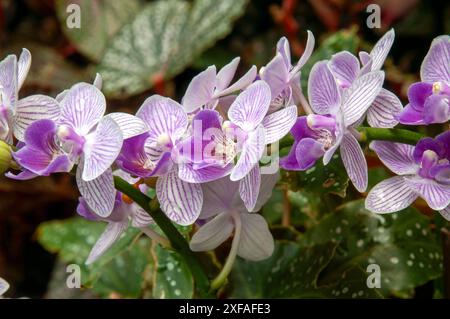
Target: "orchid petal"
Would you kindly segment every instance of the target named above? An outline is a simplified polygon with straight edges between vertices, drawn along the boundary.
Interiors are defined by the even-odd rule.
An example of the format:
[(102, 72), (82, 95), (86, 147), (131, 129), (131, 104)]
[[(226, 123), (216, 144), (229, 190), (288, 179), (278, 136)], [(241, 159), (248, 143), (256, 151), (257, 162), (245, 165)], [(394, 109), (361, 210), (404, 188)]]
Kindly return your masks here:
[(203, 251), (208, 251), (213, 250), (216, 248), (230, 237), (234, 228), (234, 224), (233, 223), (231, 217), (228, 213), (221, 213), (216, 216), (211, 220), (201, 227), (192, 237), (189, 245), (192, 251), (198, 252)]
[(392, 128), (398, 124), (397, 116), (403, 109), (402, 103), (395, 94), (385, 89), (381, 89), (380, 93), (378, 95), (375, 99), (372, 104), (369, 108), (367, 112), (367, 120), (370, 126), (374, 127), (385, 128)]
[(199, 184), (188, 183), (183, 181), (179, 178), (177, 169), (173, 169), (167, 174), (159, 178), (156, 185), (156, 193), (162, 209), (171, 220), (180, 225), (190, 225), (194, 223), (200, 215), (203, 199), (203, 193)]
[(187, 113), (191, 113), (200, 107), (206, 104), (212, 99), (215, 87), (216, 87), (216, 66), (210, 66), (204, 71), (195, 76), (190, 83), (182, 100), (182, 102), (184, 109)]
[(18, 69), (17, 73), (18, 79), (18, 91), (21, 88), (25, 80), (30, 68), (32, 59), (31, 54), (29, 50), (25, 48), (23, 48), (17, 64)]
[(303, 53), (301, 57), (297, 63), (291, 71), (291, 74), (295, 74), (304, 66), (311, 56), (313, 52), (315, 43), (315, 39), (313, 34), (311, 31), (307, 30), (308, 37), (307, 38), (307, 42)]
[(395, 38), (395, 34), (394, 29), (391, 29), (377, 42), (373, 48), (370, 53), (373, 62), (371, 70), (373, 71), (381, 69), (388, 54), (393, 44)]
[(261, 184), (261, 173), (259, 165), (255, 165), (251, 171), (240, 181), (239, 188), (239, 192), (244, 204), (248, 211), (253, 211), (256, 205)]
[(418, 196), (406, 183), (404, 177), (400, 176), (397, 176), (390, 178), (383, 181), (374, 186), (369, 193), (365, 201), (365, 208), (375, 213), (390, 213), (399, 211), (408, 207), (416, 200)]
[(240, 57), (235, 57), (231, 62), (226, 65), (217, 73), (216, 81), (216, 89), (217, 91), (221, 91), (227, 88), (230, 84), (235, 74), (240, 61)]
[(101, 74), (98, 73), (97, 72), (94, 80), (93, 85), (99, 89), (100, 90), (102, 90), (103, 82), (103, 80)]
[(257, 261), (263, 260), (271, 256), (274, 250), (274, 240), (266, 221), (261, 215), (254, 213), (242, 213), (241, 218), (242, 226), (241, 235), (238, 248), (238, 255), (246, 260)]
[(289, 42), (286, 37), (281, 37), (283, 38), (280, 38), (276, 45), (277, 51), (283, 58), (284, 63), (286, 67), (287, 70), (291, 69), (291, 60), (290, 47)]
[(147, 227), (152, 224), (154, 224), (154, 221), (150, 215), (141, 207), (137, 204), (136, 203), (132, 203), (129, 207), (128, 209), (132, 211), (131, 216), (131, 224), (133, 227), (140, 228)]
[(355, 80), (350, 87), (345, 92), (343, 98), (342, 109), (344, 117), (344, 125), (347, 127), (358, 121), (362, 117), (378, 95), (382, 87), (384, 79), (384, 72), (380, 71), (373, 71), (362, 76)]
[(39, 175), (36, 174), (28, 170), (23, 170), (23, 171), (19, 173), (16, 175), (10, 172), (8, 172), (4, 175), (8, 178), (15, 180), (29, 180), (39, 176)]
[(439, 81), (445, 81), (450, 82), (450, 36), (446, 35), (442, 35), (434, 39), (427, 54), (424, 59), (421, 66), (420, 72), (422, 81), (431, 83)]
[(237, 201), (236, 199), (240, 200), (239, 195), (238, 197), (239, 182), (231, 181), (227, 176), (218, 180), (202, 184), (203, 197), (204, 197), (202, 209), (200, 218), (206, 219), (216, 215), (230, 210)]
[(265, 81), (270, 86), (272, 99), (274, 99), (278, 97), (286, 87), (289, 81), (289, 70), (286, 66), (283, 56), (281, 54), (277, 54), (267, 65), (263, 70), (261, 77), (261, 79)]
[(255, 79), (257, 74), (257, 70), (256, 66), (252, 66), (242, 77), (230, 86), (219, 93), (218, 96), (222, 97), (237, 91), (242, 90), (248, 87)]
[(341, 99), (337, 85), (332, 73), (329, 68), (327, 61), (320, 61), (314, 65), (309, 75), (308, 88), (308, 95), (313, 111), (318, 114), (332, 114), (339, 107)]
[(239, 95), (230, 107), (228, 112), (228, 116), (230, 120), (241, 128), (246, 131), (250, 131), (256, 128), (261, 123), (269, 108), (271, 100), (270, 88), (266, 82), (262, 81), (257, 81), (252, 84), (244, 91)]
[(233, 168), (233, 164), (226, 165), (225, 167), (214, 165), (206, 166), (202, 168), (195, 169), (191, 163), (181, 163), (179, 166), (179, 177), (184, 181), (190, 183), (204, 183), (213, 181), (221, 178), (229, 174)]
[[(17, 57), (14, 55), (10, 55), (0, 62), (0, 93), (2, 92), (6, 94), (6, 98), (8, 99), (7, 103), (10, 107), (14, 106), (18, 99), (18, 86), (17, 63)], [(5, 98), (4, 96), (0, 96), (0, 98)], [(5, 102), (3, 100), (3, 105)]]
[(85, 264), (89, 265), (93, 263), (100, 257), (117, 241), (128, 226), (128, 220), (120, 222), (109, 222), (105, 230), (95, 244), (92, 249), (87, 259)]
[(424, 124), (423, 115), (421, 111), (417, 111), (411, 104), (409, 104), (405, 106), (405, 107), (396, 117), (401, 124), (410, 125), (420, 125)]
[(0, 296), (1, 296), (8, 290), (9, 290), (10, 287), (8, 283), (2, 278), (0, 278)]
[(267, 202), (271, 197), (275, 186), (280, 178), (280, 173), (278, 172), (274, 174), (262, 174), (261, 177), (261, 184), (256, 204), (252, 211), (253, 212), (257, 212), (261, 210), (262, 208)]
[(294, 125), (297, 119), (297, 106), (293, 105), (271, 114), (265, 117), (262, 123), (266, 131), (266, 139), (265, 143), (268, 144), (275, 143), (288, 134), (291, 129)]
[(345, 88), (349, 87), (358, 76), (360, 70), (359, 61), (354, 55), (347, 51), (343, 51), (334, 55), (333, 55), (329, 63), (329, 66), (331, 71), (335, 77), (338, 84)]
[(447, 207), (450, 203), (450, 185), (443, 185), (438, 183), (433, 180), (419, 177), (412, 177), (408, 178), (405, 178), (405, 183), (412, 189), (422, 198), (427, 202), (428, 206), (434, 210), (442, 210)]
[(149, 130), (146, 123), (140, 118), (126, 113), (118, 112), (108, 114), (108, 116), (112, 118), (116, 123), (119, 127), (123, 135), (123, 139), (127, 139), (141, 134), (146, 132)]
[(416, 174), (419, 168), (414, 159), (414, 146), (405, 144), (383, 141), (374, 141), (370, 143), (370, 149), (376, 152), (379, 158), (383, 163), (386, 166), (394, 173), (400, 175)]
[(439, 211), (439, 212), (443, 218), (444, 217), (447, 221), (450, 221), (450, 205), (448, 206), (444, 209)]
[(367, 189), (368, 181), (368, 170), (367, 163), (360, 145), (354, 136), (349, 133), (345, 133), (340, 148), (341, 157), (344, 165), (346, 169), (348, 175), (355, 187), (359, 192), (363, 192)]

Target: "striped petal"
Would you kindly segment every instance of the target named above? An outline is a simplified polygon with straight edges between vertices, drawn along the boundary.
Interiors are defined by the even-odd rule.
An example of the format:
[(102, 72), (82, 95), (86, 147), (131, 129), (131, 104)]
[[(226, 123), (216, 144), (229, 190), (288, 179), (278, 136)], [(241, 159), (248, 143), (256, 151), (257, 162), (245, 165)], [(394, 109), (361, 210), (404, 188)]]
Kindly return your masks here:
[(373, 141), (370, 145), (370, 149), (372, 149), (378, 156), (385, 166), (387, 166), (390, 170), (396, 174), (401, 175), (416, 174), (419, 168), (414, 159), (413, 152), (414, 154), (414, 146), (405, 144), (389, 142), (385, 141)]
[(2, 296), (9, 288), (10, 287), (8, 283), (2, 278), (0, 278), (0, 296)]
[(210, 66), (204, 71), (195, 76), (190, 83), (182, 100), (182, 102), (184, 109), (188, 114), (192, 112), (211, 101), (216, 85), (216, 66)]
[(179, 168), (179, 177), (183, 180), (189, 183), (204, 183), (213, 181), (221, 178), (225, 176), (229, 175), (233, 167), (232, 163), (224, 167), (216, 165), (206, 166), (202, 168), (194, 168), (192, 163), (180, 163)]
[(55, 121), (59, 118), (61, 111), (59, 103), (53, 98), (43, 95), (33, 95), (19, 100), (16, 105), (13, 126), (14, 135), (19, 141), (23, 141), (24, 139), (25, 132), (29, 125), (38, 120), (47, 119)]
[(188, 124), (188, 118), (181, 105), (171, 99), (157, 95), (154, 95), (145, 100), (143, 104), (135, 115), (140, 118), (148, 125), (150, 138), (154, 141), (157, 141), (159, 136), (166, 134), (171, 138), (173, 143), (177, 140), (184, 134)]
[(446, 208), (450, 203), (450, 185), (443, 185), (438, 183), (433, 180), (422, 178), (417, 176), (415, 177), (411, 177), (405, 178), (405, 183), (418, 194), (422, 198), (427, 202), (428, 206), (434, 210), (442, 210)]
[(241, 231), (241, 235), (238, 248), (238, 255), (242, 258), (252, 261), (258, 261), (266, 259), (270, 257), (274, 250), (274, 240), (266, 221), (261, 215), (254, 213), (243, 213), (241, 216), (242, 227)]
[(17, 64), (18, 70), (18, 91), (21, 88), (25, 80), (30, 68), (32, 59), (31, 54), (29, 50), (25, 48), (23, 48)]
[(346, 88), (350, 87), (350, 86), (357, 77), (360, 70), (360, 66), (358, 60), (354, 55), (347, 51), (342, 51), (332, 56), (329, 65), (330, 69), (334, 76), (339, 86)]
[(234, 182), (229, 179), (229, 177), (225, 177), (218, 180), (202, 184), (202, 188), (204, 199), (200, 219), (207, 219), (218, 214), (228, 211), (233, 207), (237, 206), (242, 202), (240, 198), (238, 193), (239, 187), (239, 182)]
[(240, 181), (239, 188), (240, 197), (241, 197), (243, 201), (245, 206), (249, 212), (253, 211), (256, 205), (261, 185), (261, 174), (260, 170), (259, 165), (255, 165), (253, 169)]
[(118, 156), (122, 147), (123, 140), (122, 133), (119, 126), (117, 125), (115, 121), (108, 117), (104, 117), (99, 123), (95, 132), (89, 136), (89, 142), (87, 142), (84, 148), (84, 161), (83, 180), (88, 181), (93, 180), (99, 176), (111, 166)]
[(147, 132), (148, 130), (147, 124), (141, 119), (139, 117), (135, 116), (125, 113), (119, 112), (115, 112), (117, 113), (112, 113), (107, 116), (111, 117), (119, 127), (122, 132), (123, 139), (127, 139), (141, 134)]
[(229, 214), (227, 212), (219, 214), (202, 226), (192, 237), (189, 245), (192, 251), (208, 251), (213, 250), (216, 248), (230, 237), (234, 228), (234, 224)]
[(80, 83), (73, 86), (65, 95), (61, 102), (61, 117), (60, 122), (63, 124), (70, 125), (76, 130), (78, 134), (83, 136), (88, 134), (91, 129), (98, 123), (105, 113), (106, 105), (106, 101), (104, 95), (94, 85), (86, 83)]
[(391, 128), (395, 126), (399, 123), (396, 117), (403, 111), (403, 106), (401, 102), (396, 95), (386, 89), (382, 89), (378, 95), (375, 99), (372, 104), (369, 108), (367, 112), (367, 120), (370, 126), (374, 127), (383, 128)]
[(218, 96), (222, 97), (243, 89), (247, 88), (255, 79), (257, 75), (257, 68), (256, 66), (252, 66), (242, 77), (230, 86), (219, 93)]
[(194, 223), (200, 215), (203, 199), (203, 195), (200, 184), (195, 184), (184, 182), (179, 178), (177, 169), (174, 169), (167, 174), (159, 178), (156, 185), (156, 193), (162, 209), (171, 220), (180, 225), (190, 225)]
[(309, 75), (308, 88), (308, 95), (313, 111), (318, 114), (330, 114), (335, 113), (335, 110), (340, 106), (341, 98), (339, 92), (338, 87), (331, 71), (329, 68), (327, 61), (322, 61), (315, 63)]
[(347, 132), (343, 137), (342, 142), (340, 147), (340, 151), (343, 163), (350, 178), (355, 187), (359, 192), (363, 192), (367, 189), (368, 177), (368, 172), (367, 163), (360, 145), (354, 136)]
[(408, 207), (416, 200), (418, 196), (406, 183), (404, 177), (400, 176), (395, 176), (379, 183), (371, 189), (365, 201), (365, 208), (375, 213), (390, 213), (399, 211)]
[(253, 169), (255, 165), (259, 165), (259, 161), (263, 155), (266, 143), (265, 142), (265, 129), (261, 124), (256, 130), (250, 133), (248, 138), (244, 145), (239, 159), (232, 171), (230, 177), (231, 181), (237, 181), (243, 178)]
[(228, 118), (235, 124), (246, 131), (250, 131), (256, 128), (263, 120), (270, 106), (271, 98), (270, 88), (266, 82), (259, 80), (250, 85), (248, 88), (239, 95), (230, 107), (228, 111)]
[[(18, 86), (17, 63), (17, 59), (15, 55), (10, 55), (0, 62), (0, 88), (1, 88), (0, 92), (6, 94), (6, 96), (0, 96), (4, 99), (7, 98), (6, 106), (13, 107), (18, 99)], [(3, 105), (5, 102), (3, 100)]]
[(344, 123), (346, 127), (350, 126), (357, 121), (364, 115), (379, 93), (382, 87), (384, 79), (384, 72), (380, 71), (373, 71), (362, 76), (355, 80), (351, 86), (344, 93), (342, 107), (344, 118)]
[(450, 221), (450, 205), (448, 206), (444, 209), (439, 211), (439, 212), (443, 218), (444, 217), (446, 220)]
[(439, 81), (445, 81), (450, 82), (450, 35), (444, 35), (436, 38), (433, 41), (428, 52), (423, 61), (420, 72), (422, 81), (431, 83)]
[(123, 232), (127, 229), (128, 225), (128, 220), (126, 219), (125, 221), (117, 222), (109, 222), (105, 230), (95, 244), (92, 249), (86, 261), (86, 265), (89, 265), (93, 263), (100, 257), (119, 239)]
[(132, 211), (131, 216), (131, 224), (133, 227), (140, 228), (146, 227), (152, 224), (154, 224), (154, 221), (150, 215), (141, 207), (138, 204), (134, 203), (129, 206), (129, 209)]
[(236, 72), (240, 61), (240, 57), (236, 57), (229, 63), (222, 68), (217, 74), (216, 90), (221, 91), (227, 88), (230, 84)]
[(111, 169), (106, 170), (104, 173), (94, 180), (87, 182), (82, 179), (83, 169), (82, 163), (79, 164), (76, 177), (78, 187), (81, 194), (91, 210), (101, 217), (105, 218), (109, 216), (113, 210), (116, 196), (116, 190), (114, 186), (112, 171)]
[(308, 37), (307, 38), (307, 42), (303, 53), (299, 60), (290, 73), (292, 74), (296, 74), (306, 63), (309, 59), (313, 52), (315, 43), (315, 39), (313, 34), (311, 31), (307, 30)]
[(263, 70), (261, 75), (261, 79), (265, 81), (270, 86), (272, 99), (274, 99), (278, 97), (286, 87), (289, 81), (289, 70), (286, 65), (285, 61), (282, 54), (278, 53), (267, 65)]
[(294, 125), (297, 119), (297, 106), (293, 105), (271, 114), (265, 117), (262, 123), (266, 131), (266, 139), (265, 143), (268, 144), (275, 143), (288, 134), (291, 129)]
[(372, 71), (381, 69), (388, 54), (393, 44), (395, 38), (395, 34), (394, 29), (391, 29), (378, 41), (370, 52), (370, 56), (372, 60)]

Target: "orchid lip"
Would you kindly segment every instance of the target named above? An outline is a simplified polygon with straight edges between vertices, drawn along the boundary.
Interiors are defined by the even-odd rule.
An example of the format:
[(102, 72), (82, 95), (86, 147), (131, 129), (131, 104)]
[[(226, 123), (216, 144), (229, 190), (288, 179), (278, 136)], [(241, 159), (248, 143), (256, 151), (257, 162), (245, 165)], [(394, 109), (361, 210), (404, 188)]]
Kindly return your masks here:
[(72, 150), (71, 151), (77, 155), (81, 154), (81, 153), (86, 142), (86, 139), (83, 137), (78, 135), (73, 128), (68, 125), (64, 125), (59, 126), (57, 130), (56, 134), (59, 139), (63, 144), (67, 143), (68, 145), (72, 146)]

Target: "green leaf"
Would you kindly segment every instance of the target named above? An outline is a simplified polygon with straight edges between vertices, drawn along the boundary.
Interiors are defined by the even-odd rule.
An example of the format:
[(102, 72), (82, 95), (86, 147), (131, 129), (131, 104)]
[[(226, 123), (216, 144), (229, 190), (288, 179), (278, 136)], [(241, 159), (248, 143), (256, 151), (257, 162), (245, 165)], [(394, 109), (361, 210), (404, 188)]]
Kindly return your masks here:
[(156, 1), (148, 4), (139, 12), (131, 22), (125, 25), (122, 29), (112, 40), (106, 51), (98, 70), (104, 78), (104, 90), (109, 96), (120, 97), (138, 94), (150, 88), (156, 83), (161, 80), (169, 79), (181, 72), (198, 56), (212, 45), (231, 31), (232, 22), (243, 13), (247, 0), (225, 0), (221, 1), (209, 0), (195, 0), (191, 5), (187, 1), (176, 0)]
[(92, 247), (105, 229), (105, 223), (88, 221), (77, 217), (65, 220), (45, 222), (39, 226), (37, 233), (39, 243), (50, 252), (57, 253), (62, 261), (69, 264), (74, 263), (79, 265), (81, 269), (81, 279), (83, 286), (92, 287), (95, 292), (103, 296), (108, 296), (113, 293), (118, 294), (123, 297), (136, 297), (140, 295), (143, 273), (151, 262), (149, 240), (145, 239), (135, 240), (140, 233), (138, 229), (130, 227), (108, 251), (92, 265), (86, 266), (85, 262)]
[[(102, 57), (107, 44), (114, 35), (121, 29), (123, 25), (139, 11), (140, 5), (140, 0), (130, 0), (126, 1), (120, 0), (57, 0), (56, 5), (56, 10), (64, 33), (69, 38), (79, 51), (94, 61), (99, 61)], [(80, 28), (69, 28), (68, 22), (71, 22), (72, 11), (67, 12), (68, 8), (71, 4), (79, 5), (80, 11)]]
[(302, 239), (302, 245), (308, 246), (320, 244), (332, 241), (340, 244), (336, 255), (321, 279), (321, 283), (333, 282), (349, 269), (356, 266), (366, 270), (369, 264), (376, 264), (380, 266), (381, 272), (381, 291), (386, 297), (398, 291), (411, 289), (438, 277), (442, 271), (442, 258), (439, 245), (431, 232), (429, 219), (413, 208), (409, 208), (397, 213), (382, 215), (377, 215), (365, 210), (363, 199), (342, 205), (337, 211), (327, 215), (314, 227), (307, 231)]
[(318, 286), (318, 279), (324, 269), (331, 261), (335, 253), (337, 244), (329, 242), (325, 244), (317, 245), (310, 247), (303, 247), (297, 243), (277, 241), (274, 253), (269, 259), (258, 262), (245, 261), (241, 259), (237, 260), (231, 275), (232, 288), (230, 297), (237, 298), (322, 298), (341, 297), (346, 298), (355, 297), (375, 298), (379, 297), (377, 290), (364, 287), (361, 283), (365, 284), (364, 274), (359, 268), (350, 269), (343, 278), (339, 278), (334, 284), (326, 286)]
[(163, 248), (158, 245), (154, 247), (155, 251), (156, 261), (153, 290), (153, 297), (161, 299), (167, 298), (170, 299), (182, 299), (193, 298), (194, 294), (194, 283), (192, 275), (188, 267), (181, 256), (177, 252)]
[(313, 167), (305, 171), (283, 171), (286, 182), (290, 185), (290, 189), (294, 191), (299, 190), (303, 190), (309, 193), (319, 194), (320, 195), (329, 193), (338, 195), (342, 197), (345, 197), (349, 181), (348, 176), (339, 155), (335, 154), (330, 162), (325, 166), (320, 158)]

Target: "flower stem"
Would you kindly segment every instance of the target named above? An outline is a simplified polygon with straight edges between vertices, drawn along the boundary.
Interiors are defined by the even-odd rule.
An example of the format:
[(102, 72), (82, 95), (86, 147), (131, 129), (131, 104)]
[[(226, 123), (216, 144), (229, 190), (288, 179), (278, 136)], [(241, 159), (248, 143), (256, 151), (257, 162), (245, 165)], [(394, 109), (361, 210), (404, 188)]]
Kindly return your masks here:
[(200, 298), (204, 298), (211, 297), (209, 290), (209, 280), (203, 268), (194, 253), (190, 249), (188, 243), (175, 227), (167, 216), (158, 208), (151, 204), (151, 199), (140, 191), (118, 176), (114, 176), (114, 181), (116, 189), (126, 195), (145, 210), (162, 230), (169, 240), (174, 250), (176, 250), (183, 258), (190, 270), (194, 278), (196, 285), (196, 292)]
[(224, 266), (221, 271), (216, 278), (212, 281), (211, 285), (211, 289), (216, 290), (220, 288), (223, 285), (232, 269), (236, 258), (240, 240), (242, 225), (240, 216), (240, 212), (234, 211), (231, 213), (235, 223), (235, 231), (230, 251)]
[(422, 134), (417, 132), (403, 129), (385, 128), (360, 127), (358, 130), (361, 134), (361, 138), (360, 141), (367, 142), (373, 140), (380, 140), (389, 141), (407, 144), (416, 145), (420, 139), (426, 136)]
[(170, 248), (171, 246), (170, 242), (166, 237), (162, 236), (156, 232), (152, 229), (147, 227), (144, 227), (140, 228), (141, 231), (155, 242), (158, 243), (165, 248)]

